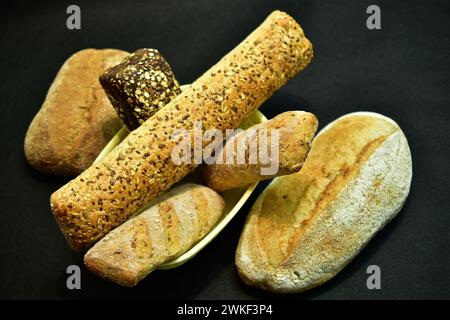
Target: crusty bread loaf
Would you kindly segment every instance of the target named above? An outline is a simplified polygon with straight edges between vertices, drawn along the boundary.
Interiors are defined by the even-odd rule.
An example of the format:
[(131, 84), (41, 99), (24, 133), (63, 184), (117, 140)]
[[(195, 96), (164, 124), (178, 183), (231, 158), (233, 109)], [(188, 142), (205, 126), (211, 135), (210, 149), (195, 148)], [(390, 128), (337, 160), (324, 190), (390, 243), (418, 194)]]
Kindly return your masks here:
[(399, 212), (409, 192), (412, 175), (411, 155), (407, 141), (399, 126), (389, 118), (373, 113), (357, 113), (344, 116), (333, 122), (320, 132), (313, 142), (309, 155), (301, 171), (295, 174), (276, 178), (263, 192), (252, 207), (240, 239), (236, 254), (236, 265), (241, 278), (248, 284), (272, 291), (285, 293), (302, 291), (316, 286), (330, 279), (349, 263), (376, 233)]
[[(300, 111), (289, 111), (281, 114), (268, 121), (253, 126), (237, 134), (231, 138), (215, 157), (216, 161), (221, 159), (222, 163), (215, 163), (205, 166), (203, 174), (208, 186), (217, 191), (222, 191), (251, 184), (255, 182), (275, 177), (294, 173), (300, 170), (309, 151), (311, 142), (317, 130), (318, 124), (317, 118), (311, 113)], [(245, 155), (245, 163), (239, 163), (239, 149), (238, 144), (242, 144)], [(262, 154), (259, 149), (261, 145), (268, 150), (268, 157), (261, 163)], [(278, 143), (272, 144), (272, 136), (273, 130), (278, 130)], [(266, 143), (260, 143), (260, 134), (267, 137)], [(271, 147), (275, 145), (278, 150), (276, 157), (272, 152), (277, 151)], [(227, 162), (227, 154), (231, 155), (232, 161)], [(250, 151), (253, 155), (255, 161), (250, 161)], [(249, 143), (254, 143), (251, 151)]]
[(79, 250), (87, 248), (130, 217), (134, 212), (159, 195), (194, 169), (195, 164), (177, 164), (172, 161), (171, 154), (177, 143), (172, 137), (177, 129), (188, 129), (189, 137), (193, 138), (194, 125), (197, 121), (201, 122), (204, 130), (215, 128), (223, 131), (228, 128), (236, 128), (254, 110), (298, 72), (308, 65), (312, 57), (312, 45), (306, 38), (300, 26), (287, 14), (277, 11), (269, 16), (263, 23), (240, 44), (197, 80), (187, 89), (133, 132), (107, 156), (57, 191), (51, 197), (51, 207), (60, 227), (73, 248)]
[(93, 272), (102, 277), (126, 286), (133, 286), (161, 264), (174, 258), (184, 253), (195, 243), (201, 239), (211, 230), (223, 213), (225, 204), (221, 196), (211, 189), (204, 186), (193, 184), (185, 184), (175, 188), (159, 199), (149, 208), (112, 231), (90, 249), (86, 254), (84, 258), (85, 265)]
[(66, 176), (76, 176), (91, 165), (99, 153), (111, 138), (121, 127), (121, 123), (101, 87), (98, 79), (105, 69), (114, 65), (129, 54), (124, 51), (112, 49), (97, 50), (93, 49), (85, 49), (74, 54), (64, 63), (50, 87), (43, 105), (32, 121), (26, 135), (24, 149), (27, 160), (35, 169), (50, 174)]

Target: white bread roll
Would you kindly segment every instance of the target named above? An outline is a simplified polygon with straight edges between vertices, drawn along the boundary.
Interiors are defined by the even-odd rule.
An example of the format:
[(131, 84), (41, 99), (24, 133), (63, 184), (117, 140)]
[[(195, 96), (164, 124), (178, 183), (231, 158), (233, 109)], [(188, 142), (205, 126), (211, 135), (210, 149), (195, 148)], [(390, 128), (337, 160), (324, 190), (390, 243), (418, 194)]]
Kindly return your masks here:
[(350, 262), (379, 230), (399, 212), (409, 193), (412, 176), (412, 162), (407, 140), (399, 126), (391, 119), (375, 113), (359, 112), (341, 117), (324, 128), (315, 139), (308, 157), (301, 171), (295, 174), (276, 178), (262, 193), (252, 208), (240, 239), (236, 255), (236, 263), (240, 277), (248, 284), (272, 291), (283, 293), (299, 292), (320, 285), (334, 276)]

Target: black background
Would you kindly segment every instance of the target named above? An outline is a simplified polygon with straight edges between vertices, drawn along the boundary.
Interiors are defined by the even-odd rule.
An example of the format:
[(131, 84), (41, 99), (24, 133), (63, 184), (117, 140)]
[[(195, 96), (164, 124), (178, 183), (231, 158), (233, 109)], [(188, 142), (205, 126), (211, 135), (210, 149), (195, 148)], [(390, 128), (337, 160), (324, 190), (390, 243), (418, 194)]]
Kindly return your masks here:
[[(450, 298), (450, 279), (449, 140), (450, 6), (448, 1), (258, 1), (243, 0), (157, 1), (76, 1), (82, 11), (82, 30), (69, 31), (66, 27), (68, 1), (3, 6), (0, 21), (1, 173), (0, 192), (0, 298), (180, 298), (212, 299), (229, 298), (282, 298), (345, 299)], [(409, 140), (413, 158), (414, 174), (410, 196), (398, 217), (381, 231), (352, 263), (325, 285), (305, 293), (287, 296), (277, 296), (245, 286), (238, 278), (234, 268), (234, 253), (246, 214), (265, 184), (261, 184), (251, 199), (219, 237), (192, 260), (178, 269), (154, 272), (133, 289), (123, 288), (95, 277), (82, 266), (82, 290), (66, 290), (66, 267), (71, 264), (82, 265), (82, 256), (69, 249), (49, 210), (49, 195), (66, 181), (37, 173), (27, 165), (23, 153), (23, 141), (27, 127), (43, 101), (47, 90), (60, 66), (72, 53), (87, 47), (124, 49), (130, 51), (145, 47), (158, 48), (169, 62), (181, 83), (192, 82), (245, 37), (274, 9), (281, 9), (292, 15), (302, 26), (314, 45), (315, 57), (311, 65), (272, 97), (259, 109), (269, 117), (291, 109), (305, 109), (316, 114), (322, 126), (345, 113), (362, 110), (376, 111), (391, 117), (399, 123)], [(380, 265), (382, 273), (382, 289), (374, 292), (366, 288), (366, 267), (372, 264)], [(371, 4), (379, 4), (382, 14), (382, 30), (371, 31), (366, 28), (366, 7)]]

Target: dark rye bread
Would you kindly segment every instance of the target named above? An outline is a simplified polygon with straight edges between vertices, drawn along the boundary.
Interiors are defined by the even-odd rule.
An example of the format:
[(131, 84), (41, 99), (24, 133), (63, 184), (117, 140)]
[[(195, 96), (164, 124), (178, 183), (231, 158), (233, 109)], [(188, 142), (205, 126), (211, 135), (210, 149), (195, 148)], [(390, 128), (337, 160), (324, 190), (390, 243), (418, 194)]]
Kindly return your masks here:
[(108, 97), (122, 121), (130, 131), (134, 130), (168, 103), (181, 92), (179, 84), (174, 75), (170, 66), (162, 56), (156, 49), (139, 49), (124, 59), (121, 63), (106, 70), (100, 77), (100, 82)]
[(132, 133), (107, 156), (100, 162), (92, 166), (76, 178), (51, 195), (51, 207), (55, 217), (72, 248), (79, 250), (86, 249), (99, 240), (110, 231), (132, 216), (136, 211), (180, 180), (195, 168), (194, 163), (177, 165), (171, 159), (171, 153), (177, 142), (172, 139), (172, 134), (178, 129), (188, 129), (192, 139), (195, 121), (201, 121), (204, 129), (215, 128), (222, 130), (238, 127), (245, 118), (291, 78), (310, 63), (313, 53), (311, 44), (295, 20), (283, 12), (275, 11), (253, 32), (241, 43), (198, 79), (188, 88)]

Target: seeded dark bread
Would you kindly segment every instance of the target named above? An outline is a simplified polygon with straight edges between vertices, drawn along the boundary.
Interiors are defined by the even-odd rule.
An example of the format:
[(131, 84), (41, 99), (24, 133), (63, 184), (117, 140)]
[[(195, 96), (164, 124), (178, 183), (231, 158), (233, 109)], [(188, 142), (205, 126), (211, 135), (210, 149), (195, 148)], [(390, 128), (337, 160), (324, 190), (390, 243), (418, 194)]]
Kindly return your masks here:
[(155, 49), (139, 49), (127, 57), (120, 63), (106, 70), (100, 77), (100, 82), (107, 95), (122, 121), (130, 131), (134, 130), (163, 107), (181, 92), (179, 84), (174, 75), (170, 66), (159, 52)]
[(43, 105), (32, 121), (27, 131), (24, 146), (25, 156), (31, 166), (40, 171), (50, 174), (65, 176), (76, 176), (89, 167), (107, 143), (122, 126), (116, 113), (100, 85), (98, 78), (106, 69), (120, 62), (128, 53), (124, 51), (112, 49), (85, 49), (74, 54), (63, 64), (49, 89)]
[(195, 121), (201, 121), (203, 129), (214, 128), (221, 130), (238, 127), (245, 118), (291, 78), (310, 63), (313, 54), (312, 46), (295, 20), (283, 12), (275, 11), (252, 33), (240, 44), (167, 105), (133, 132), (106, 157), (51, 195), (51, 207), (55, 217), (72, 248), (83, 251), (99, 240), (110, 231), (132, 216), (134, 212), (162, 193), (185, 176), (195, 168), (194, 163), (177, 165), (171, 160), (171, 153), (177, 143), (171, 136), (178, 129), (187, 129), (192, 139)]

